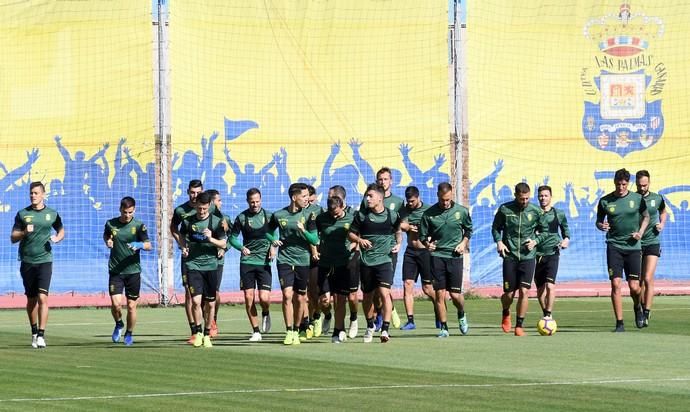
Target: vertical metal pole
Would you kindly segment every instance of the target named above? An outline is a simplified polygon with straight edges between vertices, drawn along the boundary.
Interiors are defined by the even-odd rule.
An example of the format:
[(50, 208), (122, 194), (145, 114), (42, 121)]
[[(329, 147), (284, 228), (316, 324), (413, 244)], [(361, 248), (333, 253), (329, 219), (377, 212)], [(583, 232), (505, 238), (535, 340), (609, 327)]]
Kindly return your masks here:
[(159, 189), (160, 197), (159, 201), (160, 219), (159, 225), (160, 231), (159, 258), (160, 304), (167, 306), (170, 300), (169, 286), (170, 280), (170, 263), (171, 259), (170, 234), (168, 229), (170, 202), (170, 139), (168, 84), (167, 80), (168, 66), (167, 62), (168, 44), (167, 34), (168, 14), (164, 5), (165, 0), (158, 0), (157, 8), (158, 14), (156, 67), (157, 71), (157, 87), (156, 91), (158, 116), (157, 129), (159, 152)]

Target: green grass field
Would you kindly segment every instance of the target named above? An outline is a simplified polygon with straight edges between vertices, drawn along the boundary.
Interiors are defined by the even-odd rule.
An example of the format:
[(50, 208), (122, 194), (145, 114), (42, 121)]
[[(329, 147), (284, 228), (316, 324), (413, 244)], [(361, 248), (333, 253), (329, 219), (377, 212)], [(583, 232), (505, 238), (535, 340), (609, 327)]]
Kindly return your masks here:
[[(630, 304), (626, 301), (626, 334), (610, 333), (614, 323), (608, 298), (559, 299), (554, 313), (560, 331), (553, 337), (540, 337), (533, 326), (539, 318), (537, 301), (530, 301), (531, 312), (527, 319), (529, 336), (520, 338), (503, 334), (499, 327), (500, 315), (498, 300), (467, 300), (470, 335), (461, 337), (454, 322), (450, 339), (436, 339), (430, 303), (417, 301), (417, 330), (412, 332), (393, 331), (391, 342), (363, 344), (360, 337), (335, 346), (326, 335), (296, 347), (283, 347), (282, 318), (278, 304), (272, 307), (273, 331), (261, 343), (248, 343), (249, 326), (241, 306), (222, 306), (219, 321), (221, 335), (212, 349), (194, 348), (183, 343), (189, 335), (182, 308), (140, 309), (135, 347), (111, 344), (112, 321), (108, 309), (52, 309), (46, 336), (47, 350), (31, 350), (29, 329), (22, 310), (0, 310), (0, 410), (191, 410), (386, 410), (600, 410), (613, 411), (688, 410), (690, 406), (690, 374), (689, 335), (690, 297), (661, 297), (656, 300), (650, 327), (642, 330), (635, 329)], [(395, 302), (399, 311), (404, 313), (402, 302)]]

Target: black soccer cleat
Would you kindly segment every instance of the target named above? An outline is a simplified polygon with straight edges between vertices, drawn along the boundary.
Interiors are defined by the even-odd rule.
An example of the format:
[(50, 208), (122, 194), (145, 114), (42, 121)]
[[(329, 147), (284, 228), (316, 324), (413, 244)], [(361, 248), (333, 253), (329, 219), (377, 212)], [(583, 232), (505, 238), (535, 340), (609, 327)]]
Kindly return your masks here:
[(612, 332), (617, 333), (621, 332), (625, 332), (625, 329), (623, 324), (617, 324), (615, 328)]
[(636, 327), (641, 329), (645, 326), (644, 321), (645, 317), (642, 311), (639, 307), (635, 307), (634, 309), (635, 317), (635, 321)]

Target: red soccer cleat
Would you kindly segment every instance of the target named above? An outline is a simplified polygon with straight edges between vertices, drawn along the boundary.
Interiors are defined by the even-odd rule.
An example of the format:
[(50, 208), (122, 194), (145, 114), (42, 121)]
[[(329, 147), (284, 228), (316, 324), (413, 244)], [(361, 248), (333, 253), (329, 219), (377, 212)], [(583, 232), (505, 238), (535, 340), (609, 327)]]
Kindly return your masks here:
[(524, 336), (525, 334), (523, 327), (519, 326), (521, 327), (515, 327), (515, 328), (514, 332), (515, 336)]
[(213, 338), (217, 337), (219, 333), (218, 330), (217, 325), (215, 320), (213, 320), (211, 324), (210, 331), (210, 337)]
[(511, 323), (512, 325), (510, 313), (509, 315), (504, 315), (502, 318), (501, 327), (504, 332), (505, 333), (509, 333), (511, 330)]

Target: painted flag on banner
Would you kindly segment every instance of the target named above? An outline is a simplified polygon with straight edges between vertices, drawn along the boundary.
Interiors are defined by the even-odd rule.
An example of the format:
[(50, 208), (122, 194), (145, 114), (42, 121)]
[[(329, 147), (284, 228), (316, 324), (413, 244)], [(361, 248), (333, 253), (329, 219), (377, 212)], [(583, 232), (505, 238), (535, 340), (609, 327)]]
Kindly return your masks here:
[(257, 123), (253, 121), (249, 120), (242, 120), (236, 121), (226, 118), (224, 119), (225, 133), (225, 140), (228, 141), (235, 139), (248, 130), (259, 127)]

